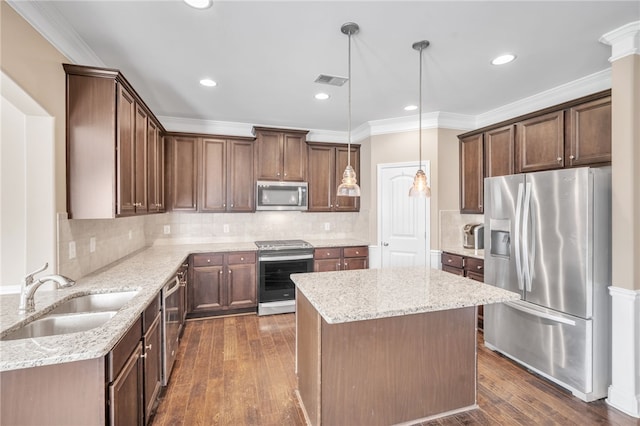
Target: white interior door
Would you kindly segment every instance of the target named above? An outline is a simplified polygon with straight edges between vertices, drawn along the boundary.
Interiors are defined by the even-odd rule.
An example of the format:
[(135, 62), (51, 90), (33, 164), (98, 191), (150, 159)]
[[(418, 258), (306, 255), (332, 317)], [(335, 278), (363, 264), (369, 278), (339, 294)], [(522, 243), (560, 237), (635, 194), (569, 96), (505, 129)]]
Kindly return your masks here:
[[(429, 226), (430, 198), (412, 198), (408, 196), (415, 174), (418, 169), (418, 164), (404, 163), (402, 164), (382, 164), (378, 166), (378, 215), (382, 267), (427, 266), (431, 263), (427, 253), (430, 245), (429, 234)], [(430, 183), (430, 176), (428, 162), (422, 166)]]

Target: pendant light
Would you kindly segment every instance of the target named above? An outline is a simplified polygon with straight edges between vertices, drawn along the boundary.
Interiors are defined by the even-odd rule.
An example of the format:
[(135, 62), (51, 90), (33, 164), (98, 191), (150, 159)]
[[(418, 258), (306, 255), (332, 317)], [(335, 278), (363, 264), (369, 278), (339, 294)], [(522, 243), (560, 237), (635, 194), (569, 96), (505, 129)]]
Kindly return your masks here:
[(418, 50), (420, 55), (419, 78), (419, 126), (418, 130), (419, 136), (419, 169), (415, 175), (413, 184), (409, 192), (410, 197), (431, 197), (431, 190), (427, 182), (426, 174), (422, 169), (422, 88), (422, 51), (430, 45), (429, 41), (425, 40), (416, 42), (412, 45), (413, 49)]
[(350, 163), (351, 153), (350, 149), (351, 139), (351, 36), (359, 31), (359, 27), (357, 23), (349, 22), (342, 25), (341, 30), (342, 33), (348, 35), (349, 40), (348, 55), (348, 146), (347, 157), (348, 163), (343, 173), (342, 183), (337, 187), (337, 196), (360, 197), (360, 188), (357, 183), (357, 179), (355, 171)]

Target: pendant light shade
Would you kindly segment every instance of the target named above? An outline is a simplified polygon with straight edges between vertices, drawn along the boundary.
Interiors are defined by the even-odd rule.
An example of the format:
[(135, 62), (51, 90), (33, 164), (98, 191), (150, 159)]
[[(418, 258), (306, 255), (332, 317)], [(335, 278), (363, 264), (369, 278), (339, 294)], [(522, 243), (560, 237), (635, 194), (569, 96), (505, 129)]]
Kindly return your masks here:
[(351, 139), (351, 36), (359, 31), (359, 27), (357, 23), (349, 22), (342, 25), (341, 30), (342, 33), (348, 35), (348, 140), (347, 161), (348, 163), (343, 173), (342, 183), (337, 187), (337, 196), (360, 197), (360, 188), (357, 183), (357, 177), (355, 171), (350, 163), (351, 153), (350, 147)]
[(412, 44), (412, 48), (419, 51), (420, 64), (419, 69), (419, 125), (418, 129), (419, 137), (419, 169), (415, 175), (413, 184), (409, 192), (410, 197), (431, 197), (431, 190), (428, 184), (426, 175), (422, 168), (422, 87), (422, 51), (430, 45), (429, 41), (423, 40)]

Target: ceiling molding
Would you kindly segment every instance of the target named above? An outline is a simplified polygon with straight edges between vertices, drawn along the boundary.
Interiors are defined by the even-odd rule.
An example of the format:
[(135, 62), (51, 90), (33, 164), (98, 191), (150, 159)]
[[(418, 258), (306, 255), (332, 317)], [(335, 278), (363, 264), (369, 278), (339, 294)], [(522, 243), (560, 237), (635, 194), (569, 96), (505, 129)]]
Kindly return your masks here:
[(640, 21), (635, 21), (607, 33), (602, 36), (599, 40), (601, 43), (612, 46), (612, 55), (609, 59), (610, 63), (627, 56), (635, 54), (640, 55)]
[(611, 69), (609, 68), (563, 85), (541, 92), (537, 94), (480, 114), (476, 118), (476, 124), (475, 128), (483, 127), (539, 110), (597, 92), (611, 88)]
[(50, 2), (35, 2), (27, 1), (7, 0), (8, 4), (57, 49), (73, 63), (87, 65), (103, 67), (107, 66), (102, 61), (84, 41), (73, 29), (66, 20)]
[(245, 137), (254, 137), (253, 129), (254, 125), (249, 123), (232, 122), (198, 119), (185, 118), (162, 116), (157, 116), (158, 119), (166, 130), (170, 132), (178, 132), (223, 135)]

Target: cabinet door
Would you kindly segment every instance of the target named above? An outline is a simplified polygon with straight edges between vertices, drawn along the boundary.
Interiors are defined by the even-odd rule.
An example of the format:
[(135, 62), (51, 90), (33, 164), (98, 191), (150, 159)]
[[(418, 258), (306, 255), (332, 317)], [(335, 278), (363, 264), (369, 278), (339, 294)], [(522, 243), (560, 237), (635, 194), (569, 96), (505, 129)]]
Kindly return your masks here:
[(342, 267), (341, 258), (334, 259), (319, 259), (314, 261), (314, 272), (318, 272), (339, 271)]
[(148, 122), (148, 134), (147, 138), (148, 150), (148, 203), (150, 212), (163, 212), (165, 209), (165, 163), (165, 140), (160, 134), (160, 130), (159, 125), (150, 119)]
[(325, 145), (308, 145), (308, 211), (323, 212), (332, 211), (333, 207), (334, 182), (335, 158), (335, 151), (333, 147)]
[(135, 213), (135, 145), (134, 141), (135, 137), (135, 132), (136, 106), (132, 95), (123, 87), (119, 84), (117, 114), (118, 119), (117, 126), (118, 130), (117, 153), (117, 189), (118, 191), (116, 215), (129, 215)]
[(306, 139), (305, 135), (284, 133), (283, 136), (282, 150), (283, 172), (283, 176), (282, 180), (287, 181), (305, 181), (306, 177)]
[(256, 141), (257, 149), (257, 160), (256, 164), (257, 176), (257, 180), (281, 180), (282, 176), (282, 133), (273, 131), (258, 131)]
[(484, 153), (483, 144), (483, 135), (481, 134), (460, 139), (460, 209), (461, 213), (483, 213), (483, 181), (484, 177), (483, 162)]
[(155, 403), (158, 398), (162, 386), (161, 367), (161, 345), (162, 345), (160, 324), (161, 316), (158, 314), (144, 336), (144, 346), (143, 351), (144, 363), (144, 385), (145, 419), (148, 421), (153, 410)]
[(197, 267), (193, 269), (192, 280), (189, 284), (189, 294), (188, 298), (189, 306), (189, 313), (193, 313), (213, 311), (222, 309), (225, 302), (223, 293), (224, 267), (221, 263), (207, 267)]
[(516, 173), (555, 169), (564, 167), (564, 111), (558, 111), (516, 123), (517, 144), (516, 142)]
[(247, 140), (230, 140), (228, 143), (228, 155), (227, 165), (228, 169), (227, 204), (227, 211), (236, 212), (251, 212), (255, 211), (255, 183), (252, 164), (254, 164), (254, 142)]
[(201, 167), (201, 176), (199, 180), (201, 187), (200, 194), (199, 211), (206, 212), (225, 212), (227, 205), (227, 183), (226, 152), (227, 142), (223, 139), (203, 139), (202, 144)]
[(233, 309), (253, 307), (257, 306), (257, 301), (256, 292), (257, 288), (256, 271), (256, 263), (251, 264), (229, 264), (227, 267), (227, 305), (229, 309)]
[(568, 129), (567, 154), (568, 161), (564, 163), (572, 167), (606, 163), (611, 163), (611, 97), (593, 101), (571, 108), (568, 113)]
[(353, 258), (344, 258), (343, 265), (343, 270), (351, 270), (368, 269), (368, 258), (364, 257), (355, 257)]
[(148, 209), (147, 171), (148, 139), (148, 116), (145, 110), (136, 104), (135, 127), (135, 162), (134, 173), (135, 187), (134, 198), (135, 200), (134, 205), (136, 214), (147, 213)]
[(169, 183), (170, 201), (170, 206), (173, 211), (196, 211), (197, 207), (197, 200), (196, 196), (197, 184), (197, 158), (198, 138), (194, 137), (172, 137), (170, 140), (170, 179)]
[(514, 174), (515, 170), (514, 163), (515, 157), (514, 153), (515, 145), (515, 125), (509, 125), (501, 128), (488, 131), (484, 133), (484, 147), (485, 169), (485, 177), (501, 176)]
[(143, 376), (142, 347), (142, 343), (139, 342), (118, 376), (109, 386), (109, 424), (126, 426), (133, 425), (144, 425)]
[[(336, 147), (336, 168), (334, 186), (332, 188), (333, 194), (336, 194), (338, 185), (342, 182), (343, 173), (348, 163), (348, 156), (347, 145)], [(360, 203), (360, 197), (340, 197), (334, 196), (334, 211), (350, 211), (355, 212), (359, 211)], [(359, 153), (359, 147), (351, 146), (350, 157), (351, 155), (350, 161), (358, 180), (358, 184), (361, 185)]]

